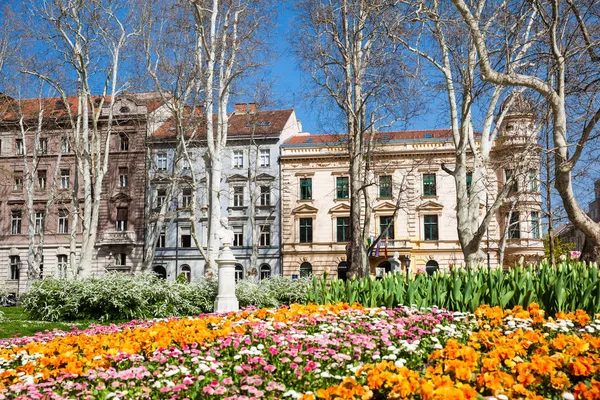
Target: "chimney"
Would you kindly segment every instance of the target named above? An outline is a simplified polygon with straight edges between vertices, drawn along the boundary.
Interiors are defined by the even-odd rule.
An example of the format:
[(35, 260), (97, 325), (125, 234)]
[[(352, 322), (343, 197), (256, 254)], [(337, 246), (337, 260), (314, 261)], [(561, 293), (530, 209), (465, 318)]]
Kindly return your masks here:
[(297, 124), (298, 132), (301, 133), (303, 128), (301, 120), (297, 119)]
[(250, 114), (252, 114), (256, 113), (257, 110), (256, 103), (252, 102), (254, 103), (248, 103), (249, 111)]
[(247, 105), (246, 103), (236, 103), (235, 106), (234, 111), (236, 115), (244, 114), (246, 113)]

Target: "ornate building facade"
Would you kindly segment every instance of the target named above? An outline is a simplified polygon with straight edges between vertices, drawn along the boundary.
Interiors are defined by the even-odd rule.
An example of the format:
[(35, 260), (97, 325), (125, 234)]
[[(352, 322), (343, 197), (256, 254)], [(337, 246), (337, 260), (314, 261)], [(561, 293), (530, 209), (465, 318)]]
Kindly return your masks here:
[[(442, 170), (442, 164), (453, 165), (454, 149), (450, 130), (429, 130), (425, 131), (383, 132), (377, 135), (377, 144), (372, 156), (372, 180), (366, 184), (372, 206), (368, 231), (373, 240), (383, 232), (382, 239), (369, 256), (371, 273), (376, 274), (391, 270), (390, 258), (396, 253), (405, 268), (409, 258), (411, 270), (432, 271), (439, 268), (446, 269), (463, 264), (463, 257), (458, 239), (456, 217), (456, 196), (454, 178)], [(327, 274), (344, 278), (347, 267), (346, 248), (349, 236), (350, 215), (348, 165), (345, 135), (299, 135), (291, 138), (282, 145), (281, 161), (282, 187), (283, 275)], [(532, 112), (522, 103), (505, 117), (492, 154), (492, 162), (486, 176), (487, 201), (480, 204), (480, 219), (510, 176), (518, 174), (507, 197), (492, 220), (482, 244), (483, 249), (489, 256), (489, 265), (495, 268), (503, 258), (503, 264), (508, 265), (523, 257), (531, 261), (544, 256), (541, 238), (541, 202), (538, 183), (539, 151), (534, 135), (535, 120)]]
[[(72, 232), (74, 228), (75, 257), (80, 255), (82, 225), (73, 227), (74, 208), (73, 204), (74, 190), (79, 187), (77, 197), (82, 208), (84, 203), (81, 174), (77, 170), (72, 133), (66, 107), (59, 98), (16, 100), (4, 95), (0, 105), (0, 171), (2, 184), (0, 189), (0, 279), (10, 291), (16, 294), (26, 288), (30, 225), (35, 226), (32, 232), (38, 244), (42, 228), (44, 238), (40, 276), (72, 276), (74, 272), (69, 269), (69, 258), (73, 253), (70, 247)], [(78, 274), (87, 275), (100, 274), (109, 270), (133, 272), (141, 266), (144, 228), (144, 199), (146, 175), (145, 162), (145, 141), (150, 120), (160, 113), (161, 103), (153, 92), (119, 96), (114, 103), (114, 120), (109, 144), (108, 169), (102, 183), (102, 198), (100, 207), (97, 240), (95, 245), (92, 264), (85, 266)], [(109, 114), (106, 101), (99, 120), (102, 134)], [(76, 98), (71, 98), (69, 106), (71, 111), (77, 113)], [(29, 175), (33, 180), (33, 192), (28, 192), (27, 185)], [(30, 200), (33, 204), (31, 216), (26, 205)], [(41, 123), (39, 118), (41, 108), (43, 112)], [(19, 126), (22, 117), (23, 127)]]
[[(232, 251), (238, 262), (236, 266), (236, 279), (250, 279), (256, 281), (269, 276), (281, 274), (281, 221), (279, 148), (282, 142), (301, 131), (301, 126), (293, 109), (283, 110), (257, 110), (255, 103), (239, 103), (229, 116), (227, 143), (223, 156), (223, 170), (220, 195), (221, 203), (221, 215), (228, 217), (230, 227), (235, 233)], [(199, 243), (205, 250), (207, 245), (208, 207), (206, 149), (206, 139), (204, 134), (189, 142), (188, 150), (190, 162), (175, 162), (177, 141), (173, 121), (168, 121), (147, 140), (150, 152), (149, 175), (150, 179), (146, 195), (147, 201), (151, 206), (149, 221), (157, 219), (156, 211), (164, 202), (168, 202), (163, 230), (158, 237), (152, 268), (159, 275), (171, 280), (182, 274), (193, 281), (204, 275), (205, 259), (192, 237), (192, 224), (194, 224)], [(189, 181), (192, 174), (196, 177), (196, 209), (191, 213), (192, 186)], [(173, 178), (177, 181), (170, 200), (167, 196), (169, 183)]]

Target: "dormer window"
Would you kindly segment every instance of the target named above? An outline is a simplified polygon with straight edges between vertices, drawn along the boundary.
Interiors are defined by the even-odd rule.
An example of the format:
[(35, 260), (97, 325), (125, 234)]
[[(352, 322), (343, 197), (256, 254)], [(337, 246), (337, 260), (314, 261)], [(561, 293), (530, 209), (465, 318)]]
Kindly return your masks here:
[(102, 98), (98, 98), (94, 100), (94, 105), (95, 107), (99, 107), (102, 102)]
[(131, 111), (130, 107), (124, 106), (120, 108), (119, 112), (123, 114), (130, 113)]

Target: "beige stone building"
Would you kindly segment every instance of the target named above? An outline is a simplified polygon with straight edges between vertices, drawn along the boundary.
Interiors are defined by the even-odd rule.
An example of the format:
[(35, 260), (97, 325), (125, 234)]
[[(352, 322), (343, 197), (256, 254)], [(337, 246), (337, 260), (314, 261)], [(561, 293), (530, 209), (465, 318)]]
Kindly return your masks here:
[[(454, 164), (454, 151), (450, 130), (425, 130), (421, 131), (383, 132), (377, 135), (377, 145), (374, 154), (372, 181), (368, 190), (373, 208), (368, 234), (375, 239), (389, 225), (386, 239), (373, 249), (369, 259), (372, 275), (391, 270), (390, 259), (396, 251), (404, 269), (409, 258), (411, 271), (445, 269), (464, 264), (458, 239), (456, 216), (456, 191), (453, 177), (442, 170), (441, 164)], [(304, 135), (293, 137), (284, 143), (281, 150), (282, 195), (282, 243), (284, 275), (323, 274), (345, 277), (346, 263), (346, 248), (349, 230), (349, 198), (348, 159), (345, 148), (346, 135)], [(504, 246), (504, 266), (511, 265), (521, 257), (531, 261), (544, 257), (541, 237), (541, 204), (538, 180), (539, 148), (532, 138), (535, 121), (531, 111), (517, 110), (506, 117), (493, 150), (493, 165), (486, 175), (486, 193), (480, 206), (481, 218), (510, 175), (519, 172), (518, 178), (509, 195), (495, 215), (483, 240), (482, 248), (489, 256), (489, 266), (498, 266)]]

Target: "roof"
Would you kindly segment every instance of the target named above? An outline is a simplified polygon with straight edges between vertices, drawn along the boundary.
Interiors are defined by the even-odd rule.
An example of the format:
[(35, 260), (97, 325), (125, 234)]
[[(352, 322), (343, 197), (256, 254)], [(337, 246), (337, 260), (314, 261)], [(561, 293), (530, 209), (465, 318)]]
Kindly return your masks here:
[[(268, 135), (277, 135), (281, 134), (294, 110), (292, 109), (287, 109), (283, 110), (268, 110), (251, 113), (233, 113), (229, 114), (228, 125), (228, 137), (235, 136), (248, 136), (252, 134), (261, 136)], [(152, 139), (160, 139), (173, 138), (176, 136), (175, 127), (175, 117), (172, 117), (152, 134)], [(206, 129), (204, 115), (197, 115), (187, 119), (186, 124), (197, 124), (197, 128), (204, 130)], [(213, 116), (215, 125), (217, 121), (217, 115)], [(189, 135), (192, 130), (187, 131)]]
[[(45, 117), (59, 118), (68, 116), (67, 108), (60, 97), (48, 98), (15, 99), (2, 93), (0, 96), (0, 119), (4, 121), (15, 121), (19, 119), (22, 114), (27, 118), (37, 118), (40, 110), (44, 110)], [(124, 93), (116, 99), (123, 98), (130, 99), (136, 103), (147, 107), (148, 112), (152, 112), (161, 106), (165, 102), (158, 93), (150, 92), (146, 93)], [(74, 96), (69, 96), (67, 100), (69, 107), (73, 114), (77, 114), (78, 104), (78, 97)], [(110, 96), (104, 96), (104, 106), (107, 106), (111, 98)], [(94, 103), (103, 96), (92, 96)]]
[[(394, 143), (412, 141), (444, 141), (451, 140), (453, 132), (449, 129), (438, 129), (436, 130), (414, 130), (402, 131), (380, 132), (376, 133), (376, 141), (379, 143)], [(348, 139), (348, 134), (318, 134), (314, 135), (309, 135), (293, 136), (281, 145), (287, 147), (312, 147), (328, 145), (336, 145), (345, 144)]]

